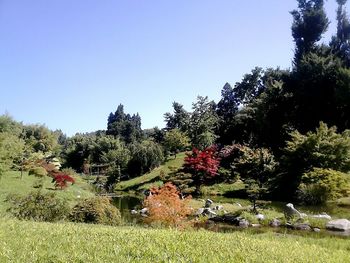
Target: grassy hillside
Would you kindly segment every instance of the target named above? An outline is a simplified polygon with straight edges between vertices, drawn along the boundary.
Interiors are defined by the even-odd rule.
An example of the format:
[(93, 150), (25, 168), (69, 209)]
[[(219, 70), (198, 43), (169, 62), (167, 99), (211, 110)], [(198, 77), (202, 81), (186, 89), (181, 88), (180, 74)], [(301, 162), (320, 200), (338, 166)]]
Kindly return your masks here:
[(295, 236), (271, 233), (259, 234), (253, 234), (248, 232), (218, 233), (203, 231), (186, 231), (182, 232), (168, 229), (145, 229), (134, 227), (113, 227), (67, 223), (40, 223), (0, 219), (0, 262), (148, 262), (350, 262), (350, 240), (330, 237), (324, 238), (299, 237)]
[(116, 191), (124, 191), (133, 189), (134, 190), (140, 189), (144, 188), (144, 189), (148, 188), (153, 185), (158, 185), (162, 183), (157, 179), (159, 176), (161, 171), (162, 171), (166, 174), (170, 172), (169, 166), (170, 167), (174, 167), (179, 168), (183, 165), (185, 156), (185, 153), (181, 153), (179, 154), (178, 154), (176, 159), (171, 159), (166, 162), (162, 165), (156, 168), (150, 172), (138, 177), (125, 181), (123, 181), (117, 184), (115, 188)]
[[(8, 204), (4, 202), (4, 201), (9, 194), (20, 194), (25, 195), (32, 191), (37, 190), (33, 186), (38, 179), (38, 178), (34, 176), (29, 176), (25, 171), (21, 180), (20, 172), (15, 172), (11, 171), (4, 174), (0, 180), (0, 215), (5, 215)], [(91, 191), (89, 185), (79, 177), (75, 177), (76, 183), (63, 190), (55, 190), (52, 183), (52, 179), (49, 177), (44, 177), (44, 185), (42, 191), (54, 191), (59, 198), (63, 198), (67, 200), (72, 203), (79, 198), (83, 198), (95, 195)]]

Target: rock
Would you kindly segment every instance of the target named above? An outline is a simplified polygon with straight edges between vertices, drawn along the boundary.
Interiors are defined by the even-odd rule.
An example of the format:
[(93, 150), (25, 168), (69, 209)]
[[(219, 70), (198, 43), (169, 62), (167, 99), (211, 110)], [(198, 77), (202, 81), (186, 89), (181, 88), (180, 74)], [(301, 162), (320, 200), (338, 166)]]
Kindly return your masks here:
[(294, 217), (295, 216), (300, 217), (298, 218), (302, 218), (308, 215), (305, 214), (300, 212), (296, 209), (295, 209), (293, 204), (292, 203), (288, 203), (285, 208), (284, 214), (285, 214), (286, 219), (288, 219), (288, 220)]
[(327, 229), (331, 230), (342, 231), (346, 231), (350, 230), (350, 221), (346, 219), (336, 219), (338, 220), (333, 220), (328, 222), (326, 226)]
[(215, 206), (213, 210), (214, 210), (218, 211), (223, 210), (223, 206), (221, 205), (217, 205), (219, 206)]
[(241, 207), (243, 206), (239, 203), (236, 203), (237, 206)]
[(195, 214), (196, 215), (202, 215), (204, 211), (204, 208), (199, 208)]
[(148, 216), (148, 208), (142, 208), (140, 211), (141, 216), (146, 217)]
[(271, 220), (272, 221), (268, 224), (272, 227), (279, 227), (281, 225), (281, 221), (277, 219), (275, 219)]
[(329, 215), (325, 213), (320, 213), (322, 214), (315, 215), (311, 215), (312, 218), (318, 218), (330, 220), (332, 219), (330, 215), (329, 217)]
[(205, 208), (209, 208), (213, 203), (214, 202), (210, 199), (207, 199), (205, 202)]
[(242, 219), (240, 220), (238, 225), (240, 226), (238, 227), (244, 228), (248, 228), (249, 226), (249, 221), (245, 219)]
[(266, 217), (262, 214), (257, 214), (256, 217), (259, 221), (262, 220), (266, 219), (264, 218)]
[(131, 214), (134, 215), (138, 214), (138, 212), (137, 211), (133, 209), (132, 211), (131, 209)]
[(210, 218), (216, 217), (217, 215), (212, 209), (208, 208), (204, 208), (204, 210), (202, 214), (208, 216)]
[(320, 232), (322, 230), (319, 228), (315, 228), (317, 227), (313, 228), (313, 231), (316, 232)]
[(261, 227), (261, 224), (252, 224), (252, 227), (257, 227), (255, 228), (260, 227)]
[(311, 229), (310, 225), (306, 223), (301, 223), (293, 225), (293, 227), (295, 230), (299, 230), (310, 231)]

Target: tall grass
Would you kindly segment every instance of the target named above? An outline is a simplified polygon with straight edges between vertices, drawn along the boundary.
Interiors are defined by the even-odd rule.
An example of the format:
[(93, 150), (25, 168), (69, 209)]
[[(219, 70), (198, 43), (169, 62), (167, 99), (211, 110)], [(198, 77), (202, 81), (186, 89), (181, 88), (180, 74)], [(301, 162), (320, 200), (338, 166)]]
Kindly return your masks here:
[(328, 237), (318, 238), (300, 237), (273, 233), (255, 234), (245, 232), (223, 233), (217, 233), (205, 231), (186, 231), (182, 232), (169, 229), (147, 229), (135, 227), (114, 227), (68, 223), (40, 223), (0, 219), (0, 262), (148, 262), (350, 262), (350, 239), (345, 239)]

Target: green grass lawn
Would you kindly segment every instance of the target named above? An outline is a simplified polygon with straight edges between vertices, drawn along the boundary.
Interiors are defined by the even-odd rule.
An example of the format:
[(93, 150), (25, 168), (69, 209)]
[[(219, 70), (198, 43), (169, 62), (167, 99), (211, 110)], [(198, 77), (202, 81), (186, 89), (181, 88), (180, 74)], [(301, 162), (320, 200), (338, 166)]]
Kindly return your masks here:
[[(162, 183), (158, 180), (156, 180), (159, 176), (161, 171), (162, 171), (166, 174), (170, 172), (169, 166), (170, 167), (174, 167), (179, 168), (183, 165), (185, 156), (185, 153), (179, 153), (176, 159), (171, 159), (169, 160), (164, 164), (156, 168), (150, 172), (138, 177), (125, 181), (123, 181), (119, 183), (115, 186), (115, 190), (118, 191), (124, 191), (128, 190), (133, 189), (133, 190), (142, 189), (146, 187), (148, 188), (154, 185), (158, 186)], [(156, 181), (157, 182), (152, 183), (155, 179)]]
[(350, 239), (327, 237), (302, 237), (272, 233), (255, 234), (248, 232), (216, 233), (203, 230), (179, 231), (167, 229), (147, 229), (136, 227), (112, 227), (97, 225), (91, 225), (67, 223), (39, 223), (5, 219), (0, 219), (0, 262), (124, 262), (272, 262), (350, 262)]
[[(34, 176), (28, 176), (28, 173), (24, 172), (21, 179), (20, 172), (10, 171), (12, 172), (7, 172), (1, 177), (0, 184), (0, 215), (6, 215), (6, 210), (8, 207), (8, 203), (4, 202), (4, 201), (9, 194), (16, 194), (25, 195), (37, 189), (33, 187), (34, 183), (39, 179)], [(59, 198), (65, 199), (72, 204), (80, 198), (85, 198), (93, 196), (94, 194), (91, 190), (89, 185), (85, 181), (78, 177), (74, 177), (77, 182), (73, 185), (69, 186), (63, 190), (55, 190), (52, 181), (50, 177), (47, 176), (43, 178), (44, 182), (43, 186), (42, 191), (47, 192), (55, 192)]]

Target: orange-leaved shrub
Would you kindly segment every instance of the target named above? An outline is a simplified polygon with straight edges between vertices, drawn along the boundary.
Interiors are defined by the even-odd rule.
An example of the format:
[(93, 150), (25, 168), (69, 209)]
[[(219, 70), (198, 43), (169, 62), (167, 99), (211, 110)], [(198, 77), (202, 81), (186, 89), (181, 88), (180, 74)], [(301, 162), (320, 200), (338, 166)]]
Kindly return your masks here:
[(184, 228), (189, 222), (185, 219), (190, 215), (192, 211), (188, 204), (191, 197), (184, 198), (182, 199), (178, 190), (174, 185), (170, 183), (166, 183), (160, 188), (155, 187), (150, 189), (150, 194), (144, 201), (144, 207), (148, 209), (148, 216), (144, 219), (146, 223), (153, 223), (169, 227)]

